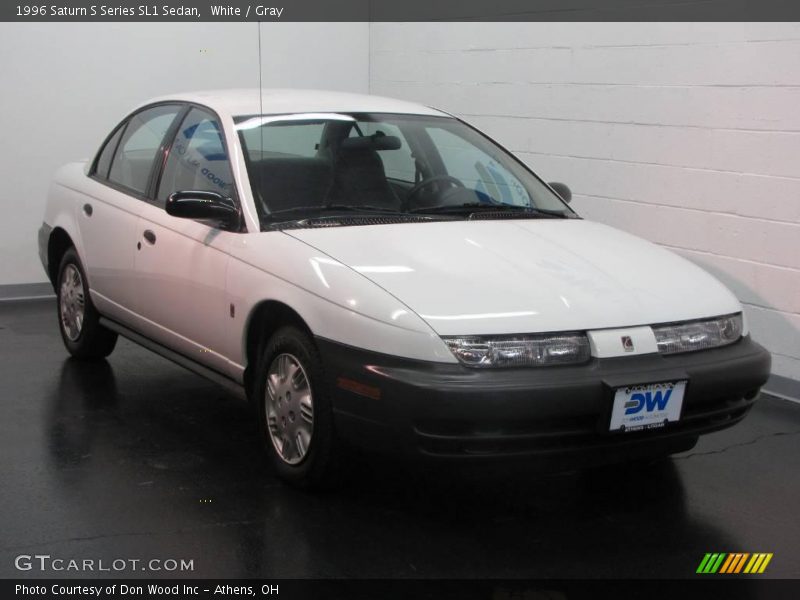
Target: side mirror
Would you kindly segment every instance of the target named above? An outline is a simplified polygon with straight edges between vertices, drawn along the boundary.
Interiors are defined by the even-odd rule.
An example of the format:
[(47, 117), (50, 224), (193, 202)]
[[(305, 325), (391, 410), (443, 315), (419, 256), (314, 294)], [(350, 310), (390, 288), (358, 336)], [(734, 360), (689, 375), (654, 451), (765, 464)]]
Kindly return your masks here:
[(570, 203), (572, 196), (571, 190), (566, 184), (558, 182), (550, 182), (549, 185), (561, 198), (565, 203)]
[(195, 219), (211, 219), (223, 222), (230, 227), (239, 223), (239, 212), (231, 198), (227, 198), (218, 193), (209, 191), (178, 191), (168, 197), (165, 207), (167, 214), (180, 218)]

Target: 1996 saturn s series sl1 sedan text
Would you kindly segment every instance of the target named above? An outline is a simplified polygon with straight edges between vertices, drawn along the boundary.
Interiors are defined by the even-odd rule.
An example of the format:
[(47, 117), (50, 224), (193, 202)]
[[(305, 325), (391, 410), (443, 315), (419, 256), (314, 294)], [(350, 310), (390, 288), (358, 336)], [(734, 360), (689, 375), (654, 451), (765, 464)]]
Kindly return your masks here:
[(92, 161), (65, 165), (54, 177), (39, 238), (41, 259), (56, 291), (61, 334), (70, 354), (88, 359), (108, 356), (119, 333), (185, 366), (246, 393), (256, 408), (266, 447), (283, 479), (309, 488), (329, 483), (341, 462), (340, 443), (441, 460), (525, 460), (531, 464), (575, 460), (584, 464), (663, 455), (692, 448), (700, 434), (729, 426), (744, 418), (769, 374), (770, 355), (750, 338), (740, 303), (723, 285), (693, 264), (649, 242), (580, 218), (568, 207), (569, 189), (562, 184), (545, 184), (521, 162), (476, 129), (439, 110), (397, 100), (329, 92), (240, 90), (182, 94), (151, 100), (127, 116), (109, 135)]

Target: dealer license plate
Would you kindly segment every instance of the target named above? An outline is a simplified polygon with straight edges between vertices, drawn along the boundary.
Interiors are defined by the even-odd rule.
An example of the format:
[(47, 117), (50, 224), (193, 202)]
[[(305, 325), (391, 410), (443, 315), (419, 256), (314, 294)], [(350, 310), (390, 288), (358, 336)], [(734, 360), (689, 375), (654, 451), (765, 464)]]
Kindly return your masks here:
[(616, 388), (609, 430), (623, 432), (639, 431), (664, 427), (669, 422), (679, 420), (687, 381), (670, 382), (634, 385)]

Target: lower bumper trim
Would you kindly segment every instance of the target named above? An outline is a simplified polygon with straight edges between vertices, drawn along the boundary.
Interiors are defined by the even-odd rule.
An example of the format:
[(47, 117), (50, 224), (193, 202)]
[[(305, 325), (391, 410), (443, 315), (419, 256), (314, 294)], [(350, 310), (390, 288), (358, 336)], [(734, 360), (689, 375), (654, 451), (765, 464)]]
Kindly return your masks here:
[[(549, 457), (561, 454), (636, 453), (658, 448), (683, 447), (702, 434), (733, 426), (747, 415), (769, 374), (771, 360), (769, 353), (748, 337), (733, 345), (714, 350), (674, 356), (648, 355), (594, 360), (588, 365), (531, 369), (477, 370), (459, 365), (413, 361), (350, 348), (325, 340), (317, 341), (332, 383), (344, 377), (377, 392), (367, 395), (332, 385), (337, 426), (344, 437), (357, 445), (415, 456), (450, 458), (534, 456)], [(656, 429), (624, 433), (608, 431), (615, 387), (632, 383), (687, 379), (688, 383), (680, 420)]]

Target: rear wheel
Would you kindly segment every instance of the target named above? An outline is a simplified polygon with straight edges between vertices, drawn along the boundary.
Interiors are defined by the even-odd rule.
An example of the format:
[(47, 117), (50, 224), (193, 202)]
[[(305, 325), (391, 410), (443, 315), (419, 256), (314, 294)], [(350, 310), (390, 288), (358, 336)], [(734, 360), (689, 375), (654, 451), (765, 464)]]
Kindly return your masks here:
[(63, 256), (59, 268), (56, 288), (59, 326), (62, 338), (67, 349), (75, 358), (86, 359), (97, 359), (106, 357), (114, 350), (118, 335), (99, 324), (99, 314), (91, 302), (86, 276), (75, 248), (69, 248)]
[(331, 402), (324, 380), (322, 365), (317, 349), (308, 334), (296, 327), (282, 327), (270, 338), (260, 354), (255, 380), (254, 395), (259, 425), (266, 451), (281, 478), (298, 487), (313, 489), (330, 487), (338, 481), (338, 446), (335, 439)]

